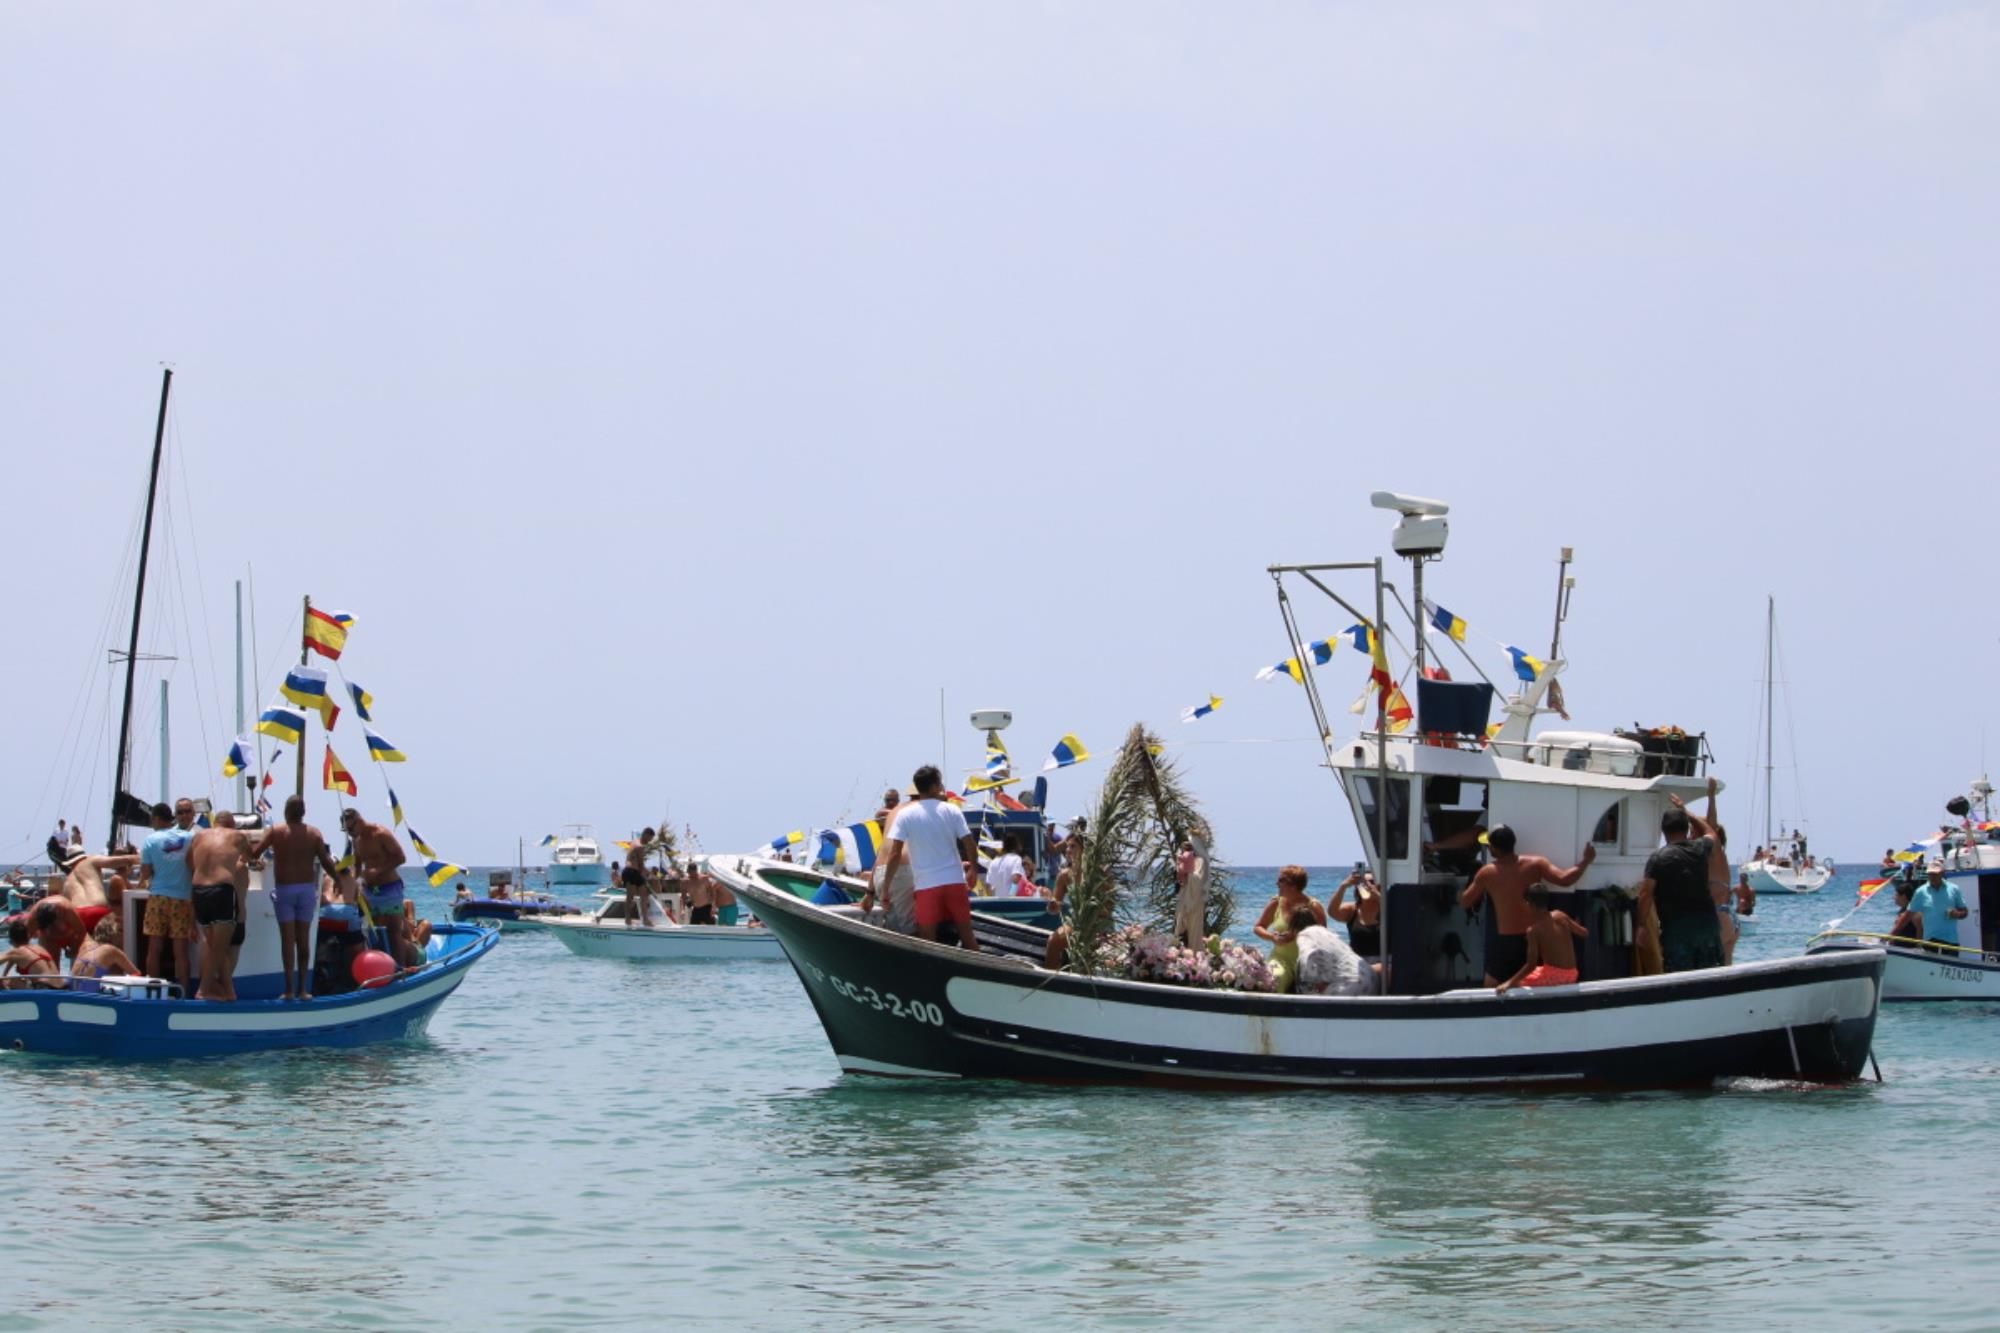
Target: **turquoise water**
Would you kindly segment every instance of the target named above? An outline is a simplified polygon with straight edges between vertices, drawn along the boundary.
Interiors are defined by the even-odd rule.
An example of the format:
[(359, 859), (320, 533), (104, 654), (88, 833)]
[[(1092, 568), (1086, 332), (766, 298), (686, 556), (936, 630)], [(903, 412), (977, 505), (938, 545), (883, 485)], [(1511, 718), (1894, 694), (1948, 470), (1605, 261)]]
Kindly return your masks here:
[[(778, 1329), (888, 1323), (963, 1329), (1140, 1325), (1174, 1317), (1228, 1327), (1273, 1320), (1377, 1328), (1520, 1321), (1542, 1329), (1648, 1324), (1994, 1327), (1988, 1277), (2000, 1255), (1988, 1218), (1997, 1172), (1987, 1143), (2000, 1119), (2000, 1007), (1890, 1007), (1877, 1033), (1885, 1084), (1824, 1091), (1775, 1085), (1635, 1096), (1224, 1094), (885, 1083), (841, 1078), (788, 964), (630, 964), (574, 958), (552, 939), (510, 934), (412, 1046), (140, 1067), (0, 1055), (0, 1134), (16, 1149), (0, 1190), (0, 1329), (57, 1327), (108, 1316), (169, 1328), (583, 1327), (691, 1323)], [(1853, 897), (1846, 878), (1816, 898), (1766, 899), (1742, 957), (1787, 953)]]

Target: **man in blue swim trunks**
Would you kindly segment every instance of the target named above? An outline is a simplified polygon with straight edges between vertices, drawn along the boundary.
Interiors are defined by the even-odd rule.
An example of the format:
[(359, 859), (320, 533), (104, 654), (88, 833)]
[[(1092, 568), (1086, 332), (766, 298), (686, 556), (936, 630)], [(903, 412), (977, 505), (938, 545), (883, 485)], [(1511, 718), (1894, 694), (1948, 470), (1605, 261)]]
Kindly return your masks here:
[(313, 922), (318, 912), (317, 872), (322, 868), (337, 881), (341, 875), (319, 829), (304, 822), (306, 807), (303, 797), (295, 794), (285, 801), (284, 822), (267, 833), (264, 846), (272, 854), (275, 885), (272, 899), (279, 930), (285, 984), (282, 1000), (311, 1000), (312, 964), (309, 949)]
[(385, 928), (390, 938), (392, 956), (401, 967), (414, 965), (408, 944), (406, 918), (403, 912), (404, 888), (399, 870), (408, 857), (392, 830), (366, 821), (353, 807), (342, 811), (341, 826), (351, 841), (365, 906), (375, 925)]

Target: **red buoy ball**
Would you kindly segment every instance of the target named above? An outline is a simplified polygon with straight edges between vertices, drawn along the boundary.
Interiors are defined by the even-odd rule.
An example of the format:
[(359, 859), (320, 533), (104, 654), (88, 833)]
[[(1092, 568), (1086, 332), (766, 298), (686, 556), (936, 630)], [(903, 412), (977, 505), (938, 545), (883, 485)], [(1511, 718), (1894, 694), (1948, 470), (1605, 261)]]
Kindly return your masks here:
[(384, 985), (397, 971), (394, 961), (389, 954), (376, 950), (366, 950), (356, 956), (351, 965), (351, 974), (358, 985), (365, 987)]

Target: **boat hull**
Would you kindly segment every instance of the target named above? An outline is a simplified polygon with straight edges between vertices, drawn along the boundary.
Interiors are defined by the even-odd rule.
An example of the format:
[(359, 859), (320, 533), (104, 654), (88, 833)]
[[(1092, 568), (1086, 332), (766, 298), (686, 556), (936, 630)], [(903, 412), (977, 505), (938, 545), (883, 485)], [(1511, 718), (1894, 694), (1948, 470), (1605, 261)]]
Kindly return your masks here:
[(780, 940), (768, 930), (759, 928), (687, 926), (681, 927), (631, 926), (541, 918), (534, 926), (561, 940), (573, 953), (585, 957), (646, 961), (715, 960), (742, 959), (776, 961), (786, 957)]
[(844, 1071), (891, 1076), (1350, 1088), (1565, 1086), (1651, 1087), (1705, 1085), (1719, 1078), (1752, 1077), (1838, 1082), (1858, 1077), (1868, 1061), (1883, 959), (1871, 951), (1497, 995), (1483, 989), (1420, 997), (1333, 998), (1248, 995), (1120, 981), (1097, 981), (927, 944), (802, 903), (744, 876), (730, 878), (786, 947)]
[(578, 909), (568, 904), (545, 904), (529, 902), (516, 902), (487, 899), (456, 903), (451, 908), (452, 919), (456, 922), (472, 925), (494, 926), (507, 933), (534, 929), (538, 917), (560, 914), (573, 914)]
[[(1881, 948), (1886, 957), (1882, 981), (1883, 1002), (1962, 1000), (2000, 1002), (2000, 964), (1978, 954), (1939, 954), (1920, 949), (1893, 945)], [(1810, 955), (1830, 955), (1859, 952), (1870, 947), (1866, 942), (1833, 940), (1809, 946)]]
[(297, 1047), (350, 1047), (420, 1037), (431, 1017), (498, 940), (497, 930), (440, 925), (435, 932), (448, 937), (461, 933), (468, 938), (432, 968), (388, 986), (320, 998), (304, 1003), (264, 1000), (223, 1003), (69, 991), (25, 990), (0, 992), (0, 1047), (19, 1051), (121, 1059), (159, 1059), (229, 1055)]
[(1754, 891), (1759, 895), (1782, 894), (1807, 894), (1819, 892), (1832, 879), (1832, 872), (1823, 867), (1800, 870), (1784, 867), (1771, 866), (1761, 862), (1751, 862), (1745, 866), (1743, 872)]
[(545, 874), (545, 883), (552, 888), (585, 888), (595, 890), (608, 886), (610, 882), (609, 868), (602, 862), (583, 863), (552, 863), (547, 866)]

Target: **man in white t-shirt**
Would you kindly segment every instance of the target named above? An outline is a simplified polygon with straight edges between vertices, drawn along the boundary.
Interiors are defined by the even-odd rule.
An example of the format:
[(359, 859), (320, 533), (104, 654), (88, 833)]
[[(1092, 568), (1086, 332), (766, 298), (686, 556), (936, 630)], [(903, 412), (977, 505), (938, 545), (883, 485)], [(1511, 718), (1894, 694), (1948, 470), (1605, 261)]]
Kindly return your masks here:
[(985, 877), (988, 894), (994, 897), (1006, 897), (1021, 896), (1022, 890), (1018, 887), (1025, 874), (1024, 862), (1020, 855), (1017, 835), (1010, 833), (1003, 836), (1002, 853), (990, 862)]
[(977, 843), (960, 809), (944, 800), (940, 770), (928, 764), (914, 773), (915, 800), (905, 803), (897, 814), (880, 861), (883, 883), (888, 884), (906, 861), (913, 867), (916, 890), (914, 896), (916, 933), (924, 939), (936, 941), (939, 926), (949, 919), (957, 929), (961, 947), (977, 952), (963, 863), (976, 860)]

